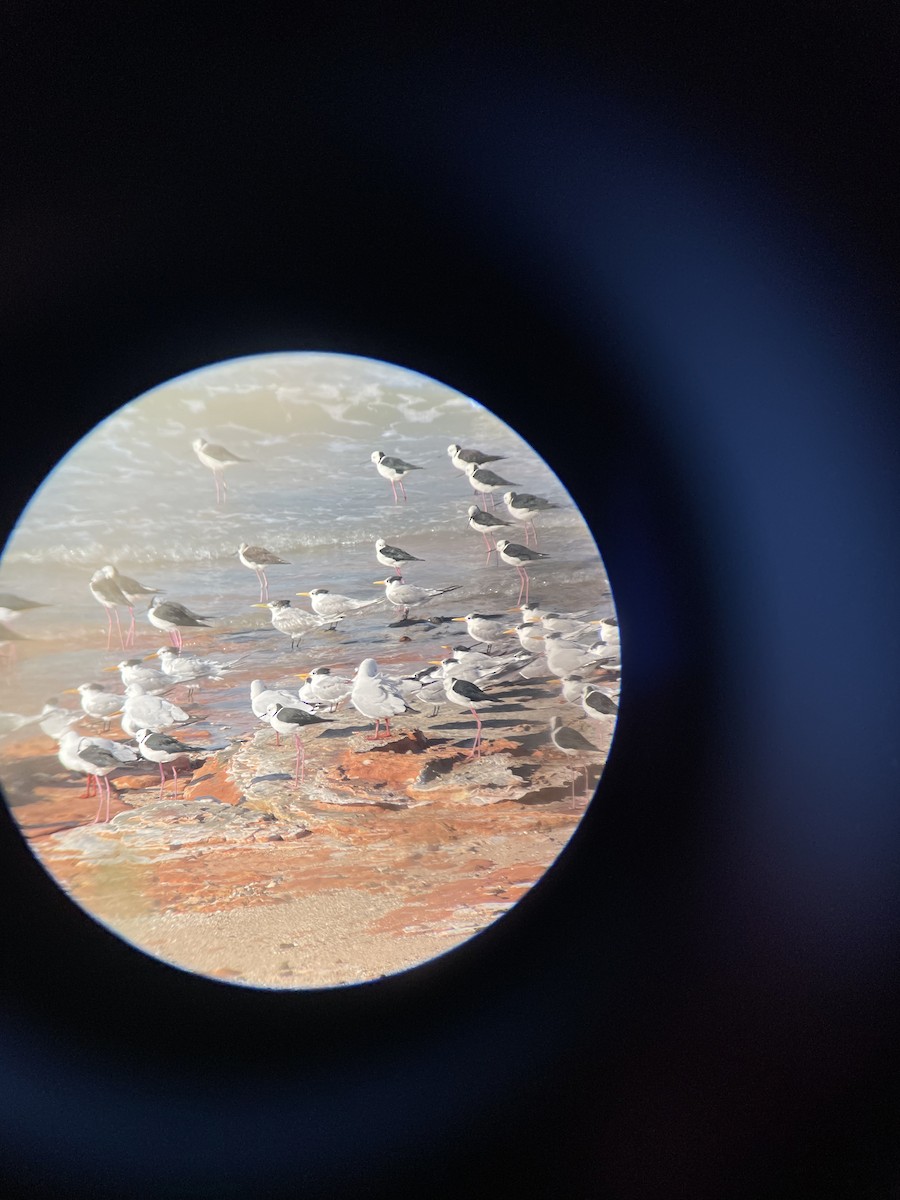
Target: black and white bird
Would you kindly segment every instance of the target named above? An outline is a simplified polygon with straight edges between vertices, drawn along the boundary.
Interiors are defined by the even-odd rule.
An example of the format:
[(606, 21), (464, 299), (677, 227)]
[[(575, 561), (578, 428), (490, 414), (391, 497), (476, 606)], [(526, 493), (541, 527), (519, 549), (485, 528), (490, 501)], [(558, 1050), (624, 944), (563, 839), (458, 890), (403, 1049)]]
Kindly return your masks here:
[(474, 642), (485, 644), (490, 649), (493, 643), (508, 635), (508, 615), (500, 613), (486, 614), (475, 612), (471, 612), (462, 617), (451, 618), (455, 622), (465, 622), (467, 634)]
[(381, 597), (370, 600), (363, 600), (332, 592), (325, 588), (315, 588), (307, 592), (298, 592), (298, 596), (309, 598), (312, 611), (325, 622), (332, 625), (346, 616), (381, 603)]
[(361, 715), (375, 722), (375, 731), (369, 740), (378, 740), (381, 720), (385, 723), (385, 736), (391, 736), (390, 719), (408, 711), (416, 711), (407, 703), (399, 683), (388, 679), (379, 672), (375, 659), (367, 658), (360, 663), (354, 678), (350, 698), (353, 705)]
[(0, 622), (7, 623), (12, 622), (19, 618), (24, 612), (47, 606), (45, 603), (32, 601), (10, 593), (0, 593)]
[(402, 478), (411, 471), (424, 468), (408, 463), (399, 458), (385, 455), (382, 451), (373, 451), (370, 457), (378, 472), (391, 483), (395, 503), (399, 502), (395, 485), (399, 483), (404, 502), (407, 498)]
[(103, 685), (93, 682), (84, 682), (74, 689), (66, 689), (67, 693), (79, 693), (82, 710), (87, 716), (103, 722), (104, 729), (108, 729), (111, 717), (122, 710), (125, 700), (124, 694), (108, 692)]
[[(562, 718), (554, 715), (551, 725), (551, 739), (554, 746), (566, 756), (584, 758), (592, 755), (596, 757), (599, 753), (599, 748), (592, 743), (577, 729), (564, 724)], [(581, 770), (584, 770), (584, 797), (588, 795), (588, 769), (586, 764), (583, 760), (571, 781), (573, 806), (576, 798), (575, 787), (575, 778), (579, 776)]]
[(400, 577), (395, 575), (385, 580), (374, 581), (376, 585), (384, 585), (386, 600), (395, 607), (403, 609), (402, 621), (407, 619), (410, 608), (424, 604), (438, 597), (458, 589), (462, 585), (454, 585), (441, 589), (426, 588), (404, 582)]
[[(269, 705), (273, 703), (289, 707), (297, 705), (297, 696), (292, 692), (285, 689), (277, 689), (269, 688), (264, 681), (256, 679), (251, 682), (250, 688), (251, 700), (251, 708), (254, 714), (259, 720), (268, 723), (266, 714)], [(279, 739), (276, 730), (276, 743)]]
[(272, 551), (264, 547), (241, 543), (238, 552), (239, 561), (246, 567), (256, 573), (260, 588), (260, 601), (268, 601), (268, 582), (265, 567), (275, 565), (290, 565), (288, 561), (282, 559)]
[(454, 443), (448, 446), (447, 452), (453, 466), (462, 471), (466, 471), (470, 463), (482, 468), (487, 463), (501, 460), (505, 456), (486, 454), (475, 449), (464, 449), (458, 444)]
[(534, 536), (535, 544), (537, 546), (537, 536), (534, 522), (534, 518), (550, 510), (558, 509), (559, 505), (553, 503), (542, 497), (527, 493), (518, 493), (514, 491), (509, 491), (503, 494), (503, 499), (510, 514), (515, 520), (525, 523), (526, 531), (526, 545), (529, 538), (529, 528)]
[(173, 799), (177, 799), (177, 768), (175, 764), (178, 760), (187, 756), (205, 753), (205, 748), (189, 745), (168, 734), (147, 729), (139, 729), (136, 734), (140, 755), (148, 761), (158, 763), (160, 770), (160, 787), (159, 800), (163, 800), (163, 792), (165, 779), (164, 764), (172, 764), (173, 786)]
[(161, 589), (147, 586), (121, 573), (113, 564), (108, 564), (100, 569), (103, 575), (117, 585), (127, 599), (130, 616), (130, 626), (125, 638), (125, 646), (134, 645), (135, 628), (134, 605), (144, 599), (155, 596)]
[(328, 666), (319, 666), (299, 676), (304, 682), (298, 693), (301, 702), (313, 705), (328, 705), (333, 712), (342, 701), (350, 695), (353, 685), (353, 679), (332, 673)]
[(250, 461), (235, 454), (221, 445), (209, 442), (199, 437), (192, 440), (192, 448), (201, 463), (213, 472), (216, 490), (216, 500), (217, 504), (225, 501), (227, 488), (223, 474), (225, 469), (236, 464)]
[(518, 543), (514, 543), (504, 538), (497, 541), (497, 549), (500, 559), (504, 562), (515, 567), (519, 575), (520, 581), (520, 590), (516, 605), (521, 604), (523, 592), (528, 603), (529, 579), (526, 568), (538, 560), (547, 560), (550, 556), (529, 548)]
[(111, 647), (112, 619), (111, 614), (114, 612), (122, 650), (126, 648), (125, 640), (121, 628), (118, 612), (118, 607), (131, 608), (131, 603), (119, 585), (106, 574), (106, 568), (100, 568), (92, 574), (89, 584), (90, 591), (95, 600), (105, 607), (108, 624), (107, 650)]
[(168, 633), (174, 646), (180, 651), (183, 647), (182, 628), (208, 628), (209, 616), (196, 614), (182, 604), (170, 601), (161, 601), (155, 597), (148, 610), (147, 617), (156, 628)]
[(425, 561), (400, 548), (388, 544), (382, 537), (375, 541), (375, 555), (379, 564), (393, 570), (398, 578), (402, 578), (402, 570), (406, 562)]
[(500, 702), (499, 698), (488, 695), (476, 684), (460, 676), (454, 664), (445, 659), (444, 672), (444, 686), (446, 698), (452, 703), (469, 709), (475, 718), (476, 724), (476, 735), (472, 746), (468, 752), (468, 757), (476, 757), (481, 755), (482, 725), (478, 710)]
[(273, 627), (280, 632), (291, 639), (291, 647), (293, 650), (304, 634), (334, 626), (340, 617), (330, 622), (315, 614), (293, 606), (290, 600), (284, 599), (254, 604), (253, 607), (264, 607), (269, 609)]
[(293, 735), (296, 747), (295, 784), (302, 782), (305, 772), (305, 750), (301, 738), (301, 732), (317, 724), (327, 723), (327, 719), (302, 709), (272, 702), (266, 708), (266, 719), (275, 732), (284, 736)]
[(470, 463), (466, 468), (466, 474), (474, 490), (485, 498), (483, 508), (487, 508), (487, 498), (490, 497), (492, 506), (494, 493), (500, 492), (515, 485), (510, 481), (504, 479), (489, 469), (481, 467), (474, 463)]
[[(106, 821), (110, 820), (110, 787), (108, 776), (115, 770), (137, 759), (137, 753), (130, 747), (108, 739), (85, 737), (71, 729), (59, 737), (58, 755), (59, 761), (65, 768), (86, 775), (85, 797), (91, 794), (91, 781), (95, 782), (100, 801), (94, 823), (99, 821), (104, 799), (106, 803)], [(105, 795), (100, 782), (105, 785)]]
[(592, 719), (599, 720), (616, 716), (618, 712), (618, 705), (612, 697), (597, 685), (589, 683), (584, 685), (582, 693), (582, 707), (587, 716)]
[(480, 533), (483, 538), (486, 548), (486, 563), (490, 561), (490, 555), (496, 551), (496, 546), (490, 539), (495, 536), (498, 529), (511, 527), (511, 523), (476, 505), (469, 505), (467, 512), (467, 523), (470, 528)]

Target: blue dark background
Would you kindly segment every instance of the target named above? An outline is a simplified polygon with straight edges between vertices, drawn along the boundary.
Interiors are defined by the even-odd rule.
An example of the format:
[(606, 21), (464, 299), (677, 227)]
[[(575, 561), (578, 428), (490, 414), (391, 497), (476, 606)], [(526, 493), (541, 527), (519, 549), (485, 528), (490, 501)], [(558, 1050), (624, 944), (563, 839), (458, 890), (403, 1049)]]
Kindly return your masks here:
[(73, 13), (37, 1), (4, 6), (3, 272), (4, 527), (71, 443), (126, 399), (186, 369), (257, 350), (320, 348), (372, 355), (423, 371), (481, 400), (528, 437), (564, 480), (592, 525), (612, 579), (627, 654), (620, 727), (596, 803), (558, 865), (508, 917), (468, 946), (413, 972), (345, 992), (266, 995), (194, 978), (151, 961), (94, 926), (49, 881), (1, 813), (0, 1140), (3, 1193), (46, 1197), (495, 1195), (637, 1197), (893, 1197), (900, 1183), (897, 1129), (898, 633), (898, 297), (896, 9), (887, 5), (648, 5), (635, 14), (480, 4), (436, 25), (414, 6), (307, 7), (282, 17), (249, 5), (241, 23), (207, 22), (162, 6)]

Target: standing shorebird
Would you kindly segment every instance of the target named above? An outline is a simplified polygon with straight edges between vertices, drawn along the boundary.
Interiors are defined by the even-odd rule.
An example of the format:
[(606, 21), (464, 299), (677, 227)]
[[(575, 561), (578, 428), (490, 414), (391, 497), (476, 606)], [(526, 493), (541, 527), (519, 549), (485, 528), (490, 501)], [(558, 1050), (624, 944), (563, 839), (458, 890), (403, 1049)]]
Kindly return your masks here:
[(460, 668), (458, 663), (452, 658), (444, 661), (443, 669), (444, 677), (444, 686), (446, 697), (450, 702), (470, 710), (476, 720), (476, 735), (472, 746), (467, 753), (468, 757), (477, 757), (481, 756), (482, 723), (477, 710), (499, 702), (499, 698), (488, 695), (476, 684), (458, 674)]
[(80, 697), (81, 706), (84, 713), (91, 718), (102, 721), (104, 730), (108, 729), (111, 717), (122, 710), (125, 700), (125, 695), (106, 691), (103, 685), (92, 682), (86, 682), (73, 689), (66, 689), (66, 694), (78, 693)]
[(314, 614), (292, 606), (291, 600), (279, 600), (256, 603), (252, 607), (265, 607), (269, 609), (273, 627), (291, 639), (291, 650), (306, 633), (332, 626), (342, 618), (338, 617), (330, 622)]
[[(551, 739), (555, 747), (567, 756), (579, 757), (583, 759), (585, 755), (598, 755), (600, 750), (575, 728), (564, 724), (561, 717), (554, 715), (551, 726)], [(584, 797), (588, 796), (588, 769), (586, 764), (582, 761), (571, 782), (573, 807), (576, 799), (575, 788), (575, 778), (584, 770)]]
[(107, 651), (111, 646), (112, 621), (111, 613), (114, 612), (122, 650), (126, 648), (125, 640), (121, 628), (118, 612), (118, 607), (131, 608), (131, 603), (119, 585), (106, 574), (106, 568), (100, 568), (91, 575), (89, 586), (94, 599), (105, 607), (108, 625)]
[(135, 735), (141, 756), (148, 761), (158, 763), (160, 770), (160, 786), (159, 801), (163, 799), (165, 777), (164, 772), (164, 764), (172, 764), (173, 784), (173, 800), (177, 798), (177, 769), (174, 764), (183, 757), (204, 752), (202, 747), (188, 745), (165, 733), (157, 732), (145, 728), (137, 731)]
[(305, 774), (305, 748), (301, 740), (301, 731), (317, 724), (327, 723), (328, 719), (305, 710), (280, 704), (272, 701), (266, 708), (266, 719), (277, 734), (293, 734), (296, 747), (296, 757), (294, 783), (302, 782)]
[(368, 658), (361, 662), (355, 675), (351, 692), (351, 702), (360, 714), (375, 722), (375, 731), (370, 740), (378, 740), (380, 723), (384, 719), (386, 730), (384, 736), (391, 736), (390, 719), (407, 711), (415, 711), (406, 702), (399, 685), (381, 675), (375, 660)]
[(403, 483), (403, 477), (412, 470), (423, 469), (396, 457), (387, 456), (381, 451), (373, 451), (370, 457), (379, 473), (391, 483), (395, 504), (398, 500), (395, 484), (399, 483), (404, 501), (408, 500)]
[(126, 598), (130, 615), (130, 626), (125, 638), (125, 646), (134, 645), (135, 627), (134, 604), (144, 598), (155, 596), (161, 589), (146, 586), (131, 578), (120, 573), (115, 566), (108, 564), (101, 568), (101, 573), (119, 587), (121, 591)]
[(183, 647), (183, 638), (179, 629), (200, 627), (207, 628), (210, 617), (197, 614), (179, 603), (154, 599), (147, 612), (149, 620), (155, 627), (168, 633), (174, 646), (180, 651)]
[(496, 545), (490, 541), (488, 534), (495, 536), (495, 531), (500, 528), (510, 527), (511, 523), (500, 518), (494, 514), (476, 505), (470, 505), (467, 511), (469, 527), (482, 535), (486, 548), (486, 563), (490, 561), (490, 555), (496, 551)]
[(187, 723), (191, 720), (190, 714), (172, 702), (158, 696), (147, 694), (139, 683), (131, 683), (126, 688), (122, 710), (121, 725), (124, 732), (131, 737), (136, 737), (140, 729), (148, 729), (153, 732), (161, 733), (174, 726)]
[(227, 487), (223, 474), (224, 470), (228, 467), (240, 463), (250, 461), (233, 453), (221, 445), (209, 442), (199, 437), (192, 440), (192, 447), (200, 462), (213, 472), (216, 489), (216, 503), (223, 503), (226, 497)]
[(453, 443), (447, 449), (452, 465), (465, 473), (470, 463), (481, 468), (488, 463), (501, 460), (505, 456), (485, 454), (475, 449), (463, 449), (459, 444)]
[(529, 526), (537, 546), (537, 537), (534, 521), (535, 516), (560, 507), (542, 497), (531, 494), (509, 491), (503, 494), (503, 499), (510, 514), (514, 519), (525, 523), (526, 541), (527, 546), (529, 537)]
[[(256, 679), (251, 682), (250, 688), (251, 698), (251, 708), (254, 714), (260, 721), (267, 722), (267, 710), (269, 705), (273, 703), (287, 707), (295, 706), (297, 698), (294, 693), (283, 689), (269, 689), (263, 680)], [(276, 729), (276, 744), (280, 744), (280, 736)]]
[[(104, 798), (106, 802), (106, 821), (110, 820), (110, 785), (107, 777), (113, 771), (137, 759), (137, 755), (131, 747), (106, 739), (85, 737), (70, 729), (59, 738), (58, 759), (63, 766), (87, 776), (87, 785), (94, 779), (100, 799), (94, 823), (99, 821)], [(84, 797), (90, 795), (90, 788), (86, 786)], [(105, 785), (105, 797), (101, 785), (101, 779)]]
[(384, 585), (386, 598), (391, 605), (403, 609), (402, 621), (408, 617), (410, 608), (427, 602), (437, 597), (458, 589), (462, 585), (455, 585), (442, 589), (430, 589), (406, 583), (397, 575), (384, 580), (375, 581), (375, 585)]
[(398, 547), (389, 545), (382, 537), (375, 542), (375, 552), (377, 561), (383, 566), (393, 570), (398, 578), (402, 578), (402, 568), (405, 563), (423, 560)]
[(325, 588), (314, 588), (307, 592), (298, 592), (297, 596), (309, 598), (311, 607), (314, 613), (333, 628), (336, 622), (351, 613), (360, 611), (381, 603), (381, 597), (371, 600), (361, 600), (337, 593), (332, 592)]
[(470, 462), (466, 468), (466, 472), (473, 489), (484, 497), (484, 508), (487, 509), (487, 498), (490, 497), (492, 508), (494, 504), (493, 494), (516, 485), (509, 481), (504, 479), (489, 469), (482, 467)]
[(353, 680), (340, 675), (333, 674), (328, 666), (320, 666), (298, 676), (304, 681), (298, 693), (301, 702), (312, 705), (328, 705), (331, 711), (335, 711), (342, 701), (351, 694), (353, 686)]
[(238, 553), (239, 559), (244, 566), (256, 573), (260, 588), (260, 602), (268, 601), (268, 583), (265, 568), (272, 565), (290, 565), (288, 561), (282, 559), (266, 548), (259, 546), (252, 546), (246, 543), (241, 543)]
[(489, 652), (493, 642), (508, 634), (508, 617), (504, 614), (486, 614), (471, 612), (465, 616), (451, 618), (455, 622), (465, 622), (468, 635), (474, 642), (486, 644)]
[(517, 543), (513, 543), (506, 539), (500, 539), (497, 543), (497, 549), (500, 559), (506, 563), (515, 567), (520, 577), (520, 590), (516, 605), (521, 604), (524, 591), (526, 605), (528, 601), (529, 579), (526, 569), (527, 565), (536, 561), (551, 557)]

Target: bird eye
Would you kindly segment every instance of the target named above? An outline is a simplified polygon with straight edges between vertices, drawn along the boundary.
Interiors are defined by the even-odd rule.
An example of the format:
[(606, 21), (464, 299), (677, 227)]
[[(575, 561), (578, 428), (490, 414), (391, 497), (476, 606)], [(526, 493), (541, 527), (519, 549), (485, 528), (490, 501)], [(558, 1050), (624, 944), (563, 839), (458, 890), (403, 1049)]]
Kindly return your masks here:
[(388, 363), (336, 354), (296, 353), (234, 359), (168, 381), (119, 408), (73, 448), (44, 481), (18, 520), (0, 562), (0, 779), (10, 813), (47, 874), (93, 918), (149, 955), (199, 975), (259, 988), (316, 988), (358, 983), (413, 967), (458, 945), (493, 923), (540, 879), (577, 828), (603, 772), (618, 715), (619, 625), (603, 563), (593, 534), (561, 481), (533, 447), (486, 407), (441, 382)]

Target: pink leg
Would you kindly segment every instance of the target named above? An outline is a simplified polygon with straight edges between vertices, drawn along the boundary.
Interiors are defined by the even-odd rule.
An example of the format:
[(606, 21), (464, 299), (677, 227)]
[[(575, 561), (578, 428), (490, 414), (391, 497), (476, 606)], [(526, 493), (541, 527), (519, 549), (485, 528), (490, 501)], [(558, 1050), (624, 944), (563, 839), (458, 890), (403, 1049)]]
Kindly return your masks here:
[(470, 757), (476, 756), (480, 756), (481, 729), (482, 725), (477, 712), (473, 707), (472, 712), (476, 721), (476, 736), (469, 754)]
[(173, 782), (174, 786), (173, 799), (177, 799), (177, 769), (173, 766)]
[(519, 575), (520, 581), (520, 590), (517, 601), (516, 607), (520, 606), (522, 601), (522, 595), (524, 590), (525, 584), (524, 574), (521, 567), (517, 566), (516, 569)]
[(381, 725), (380, 719), (376, 719), (375, 724), (375, 731), (373, 735), (369, 735), (369, 740), (377, 740), (379, 735), (380, 723)]
[(111, 645), (112, 619), (110, 606), (105, 607), (108, 623), (108, 627), (107, 650), (109, 650)]
[(395, 505), (399, 501), (397, 496), (395, 484), (393, 480), (390, 480)]
[(163, 798), (164, 780), (164, 770), (163, 765), (160, 761), (159, 765), (160, 775), (161, 780), (159, 798), (160, 802)]
[(296, 750), (295, 771), (295, 785), (303, 780), (305, 771), (305, 751), (298, 733), (295, 737)]
[(398, 481), (404, 501), (407, 501), (408, 499), (402, 479), (399, 479)]
[(92, 776), (91, 778), (95, 781), (99, 798), (98, 808), (94, 819), (92, 823), (97, 823), (100, 819), (100, 815), (102, 810), (104, 797), (100, 777), (96, 777)]

